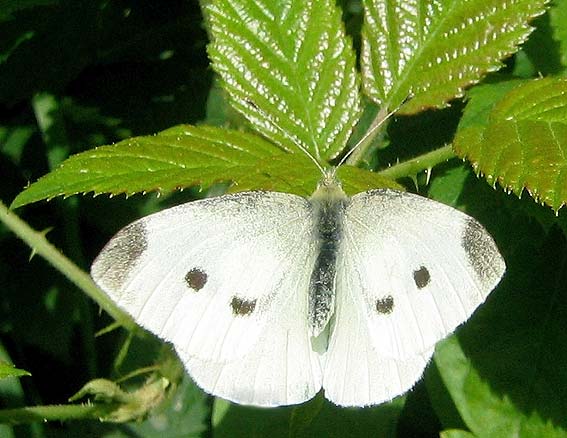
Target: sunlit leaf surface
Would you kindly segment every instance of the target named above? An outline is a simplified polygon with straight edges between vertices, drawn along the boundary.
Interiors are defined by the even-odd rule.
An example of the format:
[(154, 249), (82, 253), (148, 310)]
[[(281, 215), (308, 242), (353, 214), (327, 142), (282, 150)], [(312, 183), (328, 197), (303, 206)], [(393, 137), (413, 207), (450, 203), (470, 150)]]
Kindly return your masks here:
[(414, 113), (425, 108), (446, 106), (449, 100), (463, 94), (463, 88), (475, 82), (488, 72), (498, 70), (502, 65), (502, 59), (517, 50), (517, 46), (526, 40), (533, 29), (528, 23), (534, 17), (544, 13), (545, 0), (437, 0), (365, 0), (365, 21), (363, 32), (361, 61), (364, 89), (367, 95), (378, 104), (394, 108), (409, 98), (403, 109), (404, 113)]
[(215, 0), (207, 8), (213, 43), (208, 49), (214, 68), (220, 75), (235, 107), (266, 137), (288, 150), (295, 151), (299, 145), (320, 160), (326, 160), (342, 150), (360, 114), (359, 82), (350, 39), (346, 38), (340, 11), (331, 0), (299, 0), (291, 2), (264, 0)]
[[(528, 82), (518, 86), (500, 97), (497, 91), (502, 88), (495, 86), (473, 93), (454, 142), (456, 153), (471, 161), (476, 171), (484, 176), (488, 182), (494, 185), (498, 183), (506, 190), (519, 196), (526, 189), (534, 199), (550, 206), (557, 212), (567, 201), (567, 80), (550, 78)], [(485, 106), (492, 100), (493, 108)], [(490, 90), (495, 90), (491, 97)]]

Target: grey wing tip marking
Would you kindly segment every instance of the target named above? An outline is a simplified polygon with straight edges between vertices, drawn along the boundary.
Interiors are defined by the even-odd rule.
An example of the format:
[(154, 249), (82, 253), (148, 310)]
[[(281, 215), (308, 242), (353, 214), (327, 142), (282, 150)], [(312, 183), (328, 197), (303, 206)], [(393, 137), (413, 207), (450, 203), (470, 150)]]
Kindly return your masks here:
[(479, 222), (472, 218), (467, 218), (462, 236), (462, 244), (468, 257), (469, 262), (473, 268), (479, 281), (486, 287), (488, 292), (497, 284), (502, 277), (505, 271), (505, 262), (500, 253), (493, 239), (490, 235)]
[(147, 248), (147, 235), (145, 226), (143, 222), (139, 221), (127, 226), (109, 241), (95, 260), (91, 268), (91, 275), (97, 284), (107, 290), (117, 291), (121, 289), (129, 274), (143, 253)]

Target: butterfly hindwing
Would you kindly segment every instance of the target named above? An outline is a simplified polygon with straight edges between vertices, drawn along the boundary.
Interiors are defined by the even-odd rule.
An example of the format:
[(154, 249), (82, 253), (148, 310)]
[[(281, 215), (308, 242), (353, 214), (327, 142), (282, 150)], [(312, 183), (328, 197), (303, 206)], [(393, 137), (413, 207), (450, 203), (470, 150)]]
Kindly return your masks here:
[(309, 285), (309, 275), (302, 275), (297, 278), (297, 282), (293, 287), (286, 290), (286, 299), (281, 302), (282, 307), (274, 311), (274, 320), (267, 324), (256, 343), (243, 358), (227, 362), (217, 362), (205, 361), (188, 355), (177, 347), (178, 353), (187, 367), (190, 374), (197, 384), (213, 394), (238, 403), (259, 406), (277, 406), (301, 403), (313, 397), (321, 389), (322, 379), (319, 352), (314, 351), (309, 332), (305, 305), (306, 291)]
[(350, 275), (350, 262), (342, 259), (337, 268), (337, 295), (335, 300), (336, 306), (330, 329), (328, 349), (324, 357), (325, 365), (323, 383), (326, 398), (339, 406), (365, 406), (388, 401), (412, 387), (422, 374), (433, 351), (427, 351), (403, 359), (387, 357), (378, 353), (373, 342), (373, 336), (381, 336), (370, 332), (372, 328), (368, 323), (364, 309), (366, 305), (364, 297), (360, 294), (361, 286), (360, 277)]
[[(270, 192), (247, 192), (188, 203), (142, 218), (120, 231), (105, 247), (94, 263), (91, 272), (96, 283), (141, 325), (174, 344), (185, 356), (220, 363), (244, 357), (259, 341), (269, 342), (263, 336), (276, 317), (286, 330), (297, 330), (297, 326), (307, 324), (307, 296), (299, 303), (289, 306), (290, 297), (308, 276), (296, 266), (300, 262), (308, 265), (314, 263), (316, 248), (312, 238), (313, 222), (307, 200), (294, 195)], [(302, 338), (296, 342), (308, 342)], [(279, 356), (276, 360), (288, 360)]]

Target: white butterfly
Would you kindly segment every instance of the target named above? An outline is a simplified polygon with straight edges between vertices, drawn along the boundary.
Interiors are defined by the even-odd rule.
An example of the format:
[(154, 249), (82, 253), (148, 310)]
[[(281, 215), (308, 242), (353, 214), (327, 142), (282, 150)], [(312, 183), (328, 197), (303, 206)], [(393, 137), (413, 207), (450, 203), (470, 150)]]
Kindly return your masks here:
[(207, 392), (238, 403), (265, 406), (289, 405), (307, 401), (323, 388), (327, 399), (341, 406), (363, 406), (384, 402), (410, 389), (420, 377), (433, 353), (435, 344), (466, 320), (499, 282), (506, 266), (492, 238), (476, 220), (446, 205), (412, 194), (386, 189), (372, 190), (347, 198), (331, 171), (327, 171), (311, 199), (277, 192), (243, 192), (187, 203), (140, 219), (121, 230), (104, 248), (91, 268), (95, 282), (141, 325), (172, 344), (195, 382)]

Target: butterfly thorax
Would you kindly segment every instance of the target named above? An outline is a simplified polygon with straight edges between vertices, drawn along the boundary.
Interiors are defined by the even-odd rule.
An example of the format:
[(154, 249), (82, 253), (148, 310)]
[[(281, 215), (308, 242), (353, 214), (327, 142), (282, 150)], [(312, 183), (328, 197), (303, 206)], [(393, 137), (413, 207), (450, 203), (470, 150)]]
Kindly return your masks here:
[(312, 210), (315, 227), (315, 233), (318, 246), (318, 252), (311, 276), (309, 295), (309, 324), (312, 336), (317, 337), (326, 327), (333, 313), (334, 307), (335, 284), (337, 255), (342, 234), (342, 225), (345, 209), (349, 201), (340, 184), (332, 174), (325, 174), (314, 193), (309, 200)]

